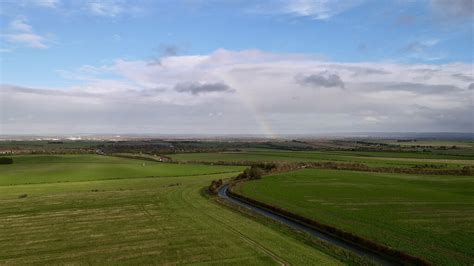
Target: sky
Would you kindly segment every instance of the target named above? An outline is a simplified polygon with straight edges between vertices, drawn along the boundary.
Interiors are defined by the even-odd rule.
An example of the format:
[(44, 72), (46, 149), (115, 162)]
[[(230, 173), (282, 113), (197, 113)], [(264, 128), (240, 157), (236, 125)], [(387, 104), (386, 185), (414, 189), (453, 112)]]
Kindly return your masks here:
[(0, 134), (77, 134), (81, 133), (112, 134), (254, 134), (276, 137), (287, 134), (327, 134), (333, 132), (474, 132), (473, 101), (474, 95), (473, 50), (474, 0), (220, 0), (131, 0), (0, 0)]

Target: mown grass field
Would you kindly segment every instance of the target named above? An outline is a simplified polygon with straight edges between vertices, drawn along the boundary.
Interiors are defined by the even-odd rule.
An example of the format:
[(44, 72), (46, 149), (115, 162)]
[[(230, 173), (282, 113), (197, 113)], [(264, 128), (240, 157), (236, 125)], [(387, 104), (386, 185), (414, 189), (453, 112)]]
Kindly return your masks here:
[(196, 165), (173, 165), (109, 157), (84, 155), (80, 156), (16, 156), (14, 165), (0, 165), (0, 264), (16, 265), (21, 264), (92, 264), (99, 265), (114, 264), (185, 264), (189, 263), (206, 264), (265, 265), (290, 263), (294, 265), (342, 265), (338, 259), (323, 252), (312, 244), (302, 241), (298, 235), (252, 219), (228, 208), (202, 195), (202, 189), (214, 179), (230, 177), (241, 171), (243, 167), (202, 166)]
[(297, 171), (266, 176), (260, 180), (245, 182), (235, 189), (244, 195), (336, 227), (425, 259), (437, 265), (472, 265), (474, 261), (474, 176), (429, 176), (330, 170), (306, 169)]
[(249, 151), (237, 152), (205, 153), (191, 153), (175, 154), (170, 156), (173, 160), (192, 161), (210, 161), (214, 162), (219, 161), (286, 161), (290, 162), (301, 161), (326, 161), (363, 163), (375, 167), (381, 167), (385, 166), (392, 167), (413, 167), (416, 165), (431, 164), (436, 165), (441, 168), (458, 168), (467, 165), (474, 165), (474, 156), (467, 156), (445, 155), (410, 152), (376, 152), (328, 151), (323, 152), (317, 151), (294, 151), (272, 150), (258, 150), (254, 149)]

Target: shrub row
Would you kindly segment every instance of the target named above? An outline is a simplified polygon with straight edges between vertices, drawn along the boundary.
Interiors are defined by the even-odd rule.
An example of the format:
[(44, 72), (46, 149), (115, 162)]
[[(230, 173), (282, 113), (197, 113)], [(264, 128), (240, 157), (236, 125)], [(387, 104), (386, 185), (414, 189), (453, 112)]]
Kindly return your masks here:
[[(170, 161), (173, 163), (180, 163), (184, 164), (188, 163), (199, 164), (216, 165), (255, 166), (265, 169), (266, 173), (273, 173), (289, 171), (306, 168), (328, 169), (343, 170), (352, 170), (356, 171), (377, 172), (411, 174), (440, 175), (458, 175), (467, 176), (474, 175), (474, 169), (469, 166), (464, 166), (463, 168), (447, 169), (443, 169), (423, 167), (414, 167), (410, 168), (406, 167), (371, 167), (365, 164), (359, 163), (347, 163), (325, 162), (297, 162), (293, 163), (287, 162), (269, 162), (239, 161), (218, 161), (214, 162), (194, 160), (188, 160), (186, 161)], [(266, 167), (273, 167), (269, 170), (261, 167), (261, 165), (266, 165)]]
[(0, 157), (0, 164), (13, 164), (13, 158), (9, 157), (2, 157), (4, 156)]
[(260, 179), (265, 172), (264, 168), (261, 168), (257, 166), (251, 166), (251, 167), (246, 169), (240, 174), (236, 177), (233, 179), (237, 180), (248, 179), (250, 180), (255, 179)]
[[(160, 156), (155, 158), (146, 156), (142, 156), (138, 154), (109, 154), (116, 157), (131, 159), (136, 159), (150, 161), (157, 162), (167, 162), (171, 163), (171, 158), (166, 156), (160, 155)], [(160, 160), (161, 158), (161, 161)]]
[(472, 175), (473, 173), (470, 166), (465, 166), (460, 169), (444, 169), (422, 168), (415, 168), (393, 167), (370, 167), (364, 164), (356, 163), (345, 163), (323, 162), (315, 162), (313, 163), (307, 163), (301, 164), (302, 167), (307, 168), (333, 169), (344, 170), (351, 170), (373, 172), (397, 173), (408, 174), (418, 174), (441, 175)]

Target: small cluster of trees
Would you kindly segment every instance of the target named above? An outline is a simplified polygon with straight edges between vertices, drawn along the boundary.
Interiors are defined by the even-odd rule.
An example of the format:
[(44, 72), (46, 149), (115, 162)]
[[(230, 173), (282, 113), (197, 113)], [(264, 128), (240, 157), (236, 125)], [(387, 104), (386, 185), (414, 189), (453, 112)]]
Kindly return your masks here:
[(244, 172), (238, 175), (235, 179), (237, 180), (248, 179), (252, 180), (253, 179), (260, 179), (263, 175), (275, 172), (279, 167), (279, 164), (273, 163), (267, 163), (261, 162), (263, 163), (253, 163), (251, 167), (244, 170)]
[(13, 164), (13, 158), (9, 157), (0, 157), (0, 164)]
[(219, 187), (222, 186), (223, 182), (222, 179), (218, 179), (220, 180), (213, 180), (208, 188), (208, 190), (210, 193), (217, 194), (218, 192)]
[(472, 172), (472, 167), (470, 166), (465, 166), (461, 169), (461, 173), (464, 175), (472, 175), (473, 171)]
[(260, 179), (262, 176), (264, 172), (265, 171), (261, 168), (256, 166), (252, 166), (252, 167), (245, 169), (243, 173), (239, 174), (235, 179), (237, 180), (246, 179)]
[[(278, 168), (278, 165), (274, 163), (254, 163), (250, 168), (246, 168), (244, 171), (234, 178), (234, 180), (242, 180), (246, 179), (248, 180), (259, 179), (265, 174), (271, 173), (276, 169)], [(213, 194), (217, 194), (219, 189), (223, 184), (223, 182), (220, 178), (219, 180), (213, 180), (208, 188), (208, 191)]]

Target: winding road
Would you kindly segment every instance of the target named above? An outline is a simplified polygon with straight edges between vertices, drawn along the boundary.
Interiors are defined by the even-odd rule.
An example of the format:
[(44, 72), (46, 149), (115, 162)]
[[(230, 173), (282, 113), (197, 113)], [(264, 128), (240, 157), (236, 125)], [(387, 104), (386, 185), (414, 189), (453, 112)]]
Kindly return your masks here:
[(230, 197), (227, 192), (229, 188), (227, 184), (219, 188), (218, 196), (232, 203), (245, 208), (266, 217), (284, 224), (291, 228), (307, 233), (317, 238), (349, 251), (366, 258), (380, 265), (402, 265), (386, 257), (372, 251), (350, 242), (341, 239), (321, 231), (315, 229), (302, 223), (291, 220), (283, 216), (265, 209), (255, 206), (236, 198)]

